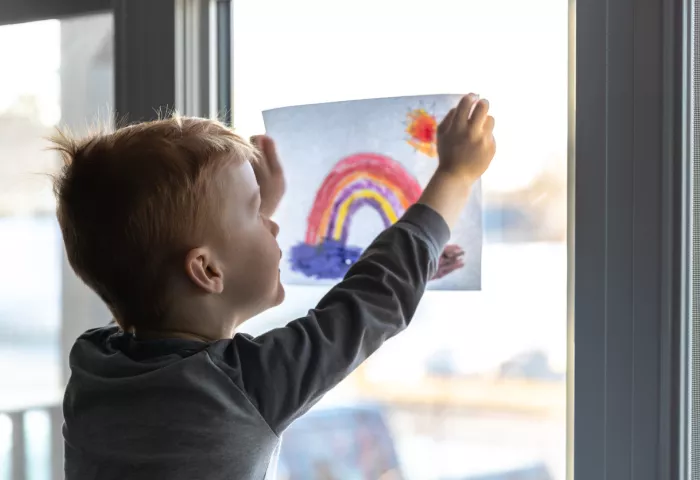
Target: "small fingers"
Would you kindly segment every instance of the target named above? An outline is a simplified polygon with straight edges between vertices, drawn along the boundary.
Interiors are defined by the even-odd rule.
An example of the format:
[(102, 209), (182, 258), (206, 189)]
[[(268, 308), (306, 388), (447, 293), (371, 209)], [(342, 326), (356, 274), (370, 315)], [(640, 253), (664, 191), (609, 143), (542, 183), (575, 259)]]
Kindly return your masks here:
[(453, 244), (448, 244), (444, 249), (442, 253), (442, 257), (447, 259), (451, 259), (463, 256), (465, 252), (459, 245)]
[(488, 117), (489, 118), (493, 119), (493, 117), (488, 116), (489, 106), (489, 102), (485, 99), (480, 99), (474, 108), (474, 110), (468, 122), (476, 127), (484, 128)]
[(454, 119), (456, 112), (456, 108), (452, 108), (442, 120), (438, 126), (438, 132), (439, 134), (444, 132), (445, 131), (450, 128), (450, 126), (454, 120)]
[(280, 171), (282, 167), (280, 162), (275, 143), (271, 137), (266, 136), (262, 136), (259, 141), (262, 141), (262, 150), (264, 154), (269, 171), (275, 172)]
[(434, 280), (442, 278), (456, 270), (463, 268), (465, 264), (461, 259), (457, 259), (447, 262), (441, 262), (438, 267), (437, 271), (432, 278)]
[(257, 135), (250, 137), (250, 142), (259, 150), (262, 155), (261, 161), (255, 163), (258, 163), (257, 169), (265, 168), (266, 170), (273, 171), (281, 170), (281, 167), (275, 144), (271, 137), (264, 135)]
[(470, 116), (475, 105), (479, 100), (478, 95), (471, 93), (463, 97), (457, 106), (455, 116), (453, 122), (459, 127), (463, 128), (467, 126), (469, 122)]

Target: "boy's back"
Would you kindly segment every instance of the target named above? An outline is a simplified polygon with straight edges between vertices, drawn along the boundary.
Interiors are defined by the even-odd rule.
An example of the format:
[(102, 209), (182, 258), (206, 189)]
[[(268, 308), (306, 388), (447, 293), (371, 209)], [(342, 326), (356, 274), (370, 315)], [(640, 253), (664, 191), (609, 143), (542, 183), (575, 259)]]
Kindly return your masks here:
[(173, 479), (220, 478), (263, 479), (279, 439), (240, 388), (233, 383), (234, 373), (224, 360), (226, 350), (232, 348), (231, 341), (222, 340), (209, 345), (197, 341), (176, 339), (139, 342), (115, 326), (86, 332), (77, 342), (71, 354), (72, 376), (65, 399), (66, 477), (80, 479)]
[(139, 342), (115, 326), (86, 332), (77, 342), (71, 354), (72, 375), (65, 399), (66, 478), (127, 479), (263, 478), (279, 440), (240, 389), (234, 387), (230, 376), (225, 373), (224, 351), (227, 347), (225, 339), (210, 345), (195, 341), (174, 339)]

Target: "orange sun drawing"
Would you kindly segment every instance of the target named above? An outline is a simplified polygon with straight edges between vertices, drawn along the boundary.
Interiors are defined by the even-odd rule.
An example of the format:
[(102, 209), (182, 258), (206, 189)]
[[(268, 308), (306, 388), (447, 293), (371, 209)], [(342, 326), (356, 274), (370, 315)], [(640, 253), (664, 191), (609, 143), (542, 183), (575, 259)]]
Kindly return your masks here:
[(435, 117), (422, 108), (418, 108), (410, 111), (407, 115), (407, 125), (406, 132), (409, 136), (407, 143), (417, 150), (431, 157), (437, 157), (436, 141), (438, 124)]

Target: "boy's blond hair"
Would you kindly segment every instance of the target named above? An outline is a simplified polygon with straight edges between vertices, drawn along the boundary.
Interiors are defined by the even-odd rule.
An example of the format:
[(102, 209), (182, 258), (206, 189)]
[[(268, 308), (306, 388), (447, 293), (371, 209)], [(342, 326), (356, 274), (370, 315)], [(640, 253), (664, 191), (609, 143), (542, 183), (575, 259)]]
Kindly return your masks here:
[(206, 221), (217, 221), (212, 195), (215, 175), (227, 162), (253, 160), (258, 154), (254, 147), (220, 123), (207, 119), (174, 117), (128, 126), (111, 133), (94, 134), (82, 139), (75, 139), (60, 131), (53, 139), (53, 148), (61, 153), (64, 165), (54, 180), (54, 190), (57, 200), (57, 214), (69, 262), (78, 276), (104, 300), (123, 329), (130, 330), (135, 327), (156, 326), (162, 320), (168, 300), (167, 289), (175, 260), (183, 259), (185, 252), (199, 243)]

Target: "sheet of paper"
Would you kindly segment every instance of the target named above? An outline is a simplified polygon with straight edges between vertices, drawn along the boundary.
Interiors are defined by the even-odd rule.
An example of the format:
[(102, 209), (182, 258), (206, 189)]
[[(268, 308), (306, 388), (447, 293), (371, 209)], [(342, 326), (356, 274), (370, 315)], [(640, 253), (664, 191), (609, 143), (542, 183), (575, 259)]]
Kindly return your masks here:
[[(436, 131), (438, 123), (460, 99), (460, 95), (434, 95), (350, 101), (280, 108), (263, 112), (266, 131), (275, 141), (284, 166), (287, 180), (287, 192), (275, 217), (280, 226), (279, 242), (283, 251), (282, 280), (286, 284), (331, 285), (341, 280), (349, 267), (380, 232), (398, 219), (418, 198), (437, 166)], [(482, 220), (481, 186), (478, 182), (441, 258), (438, 276), (429, 283), (429, 288), (445, 290), (479, 290), (481, 286)]]

